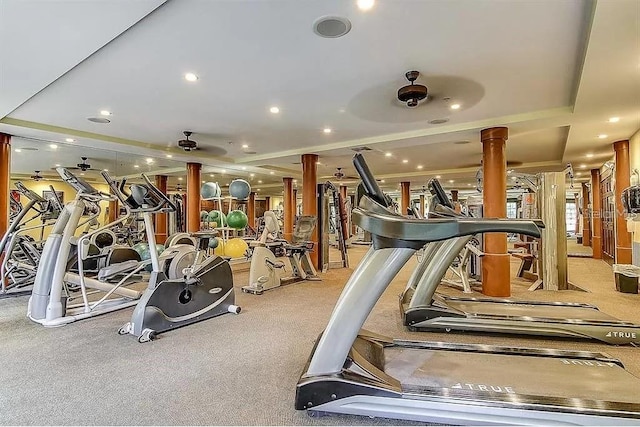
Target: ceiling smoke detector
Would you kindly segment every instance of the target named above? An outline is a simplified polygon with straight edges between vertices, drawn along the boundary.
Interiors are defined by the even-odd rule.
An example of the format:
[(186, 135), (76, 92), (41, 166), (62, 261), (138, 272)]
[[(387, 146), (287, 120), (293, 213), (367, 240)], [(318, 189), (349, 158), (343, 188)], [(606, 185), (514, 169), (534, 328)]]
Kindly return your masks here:
[(426, 99), (428, 95), (428, 90), (426, 86), (417, 84), (414, 83), (421, 74), (417, 71), (408, 71), (405, 75), (410, 84), (399, 89), (398, 92), (397, 97), (401, 102), (406, 103), (407, 106), (412, 108), (418, 106), (419, 101)]
[(193, 132), (189, 131), (183, 131), (184, 136), (185, 135), (186, 139), (179, 140), (178, 142), (178, 146), (184, 150), (184, 151), (189, 152), (197, 149), (197, 142), (189, 139)]

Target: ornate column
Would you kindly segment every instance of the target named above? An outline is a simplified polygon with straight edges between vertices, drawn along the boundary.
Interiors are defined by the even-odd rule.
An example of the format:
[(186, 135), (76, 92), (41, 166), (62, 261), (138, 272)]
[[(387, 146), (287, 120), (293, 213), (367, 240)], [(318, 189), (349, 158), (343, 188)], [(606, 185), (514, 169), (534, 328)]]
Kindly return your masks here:
[(293, 233), (294, 215), (295, 217), (294, 209), (292, 206), (292, 202), (295, 206), (295, 202), (293, 198), (293, 178), (289, 177), (285, 177), (283, 180), (283, 202), (284, 220), (284, 224), (283, 237), (290, 242)]
[[(303, 154), (301, 159), (303, 172), (303, 188), (302, 213), (305, 215), (311, 215), (318, 218), (317, 208), (318, 210), (317, 180), (317, 169), (318, 155), (314, 154)], [(319, 261), (318, 240), (318, 227), (315, 227), (310, 240), (314, 242), (315, 250), (310, 255), (315, 268), (318, 268)]]
[(401, 215), (407, 215), (408, 209), (410, 202), (410, 182), (401, 182), (401, 202), (400, 211)]
[(594, 259), (602, 259), (602, 223), (601, 219), (602, 211), (602, 197), (600, 189), (600, 173), (599, 169), (591, 169), (591, 195), (592, 207), (589, 213), (591, 215), (593, 231), (591, 242), (592, 240), (592, 250)]
[[(154, 215), (155, 227), (155, 234), (156, 240), (158, 244), (164, 244), (168, 236), (168, 217), (167, 213), (159, 213)], [(167, 194), (167, 175), (155, 175), (155, 185), (162, 193)]]
[(630, 186), (629, 140), (622, 140), (613, 143), (613, 148), (615, 152), (615, 186), (614, 190), (615, 194), (615, 228), (616, 236), (615, 243), (616, 247), (615, 262), (619, 264), (632, 264), (631, 234), (627, 230), (627, 225), (622, 204), (621, 194), (624, 189)]
[[(508, 137), (508, 130), (505, 126), (481, 130), (481, 140), (483, 148), (483, 216), (489, 218), (506, 218), (506, 182), (507, 178), (506, 169), (506, 141)], [(507, 250), (507, 242), (506, 233), (489, 233), (484, 235), (484, 243), (483, 250), (485, 254), (482, 263), (482, 292), (486, 295), (500, 297), (510, 297), (510, 260)]]
[(582, 217), (583, 225), (582, 240), (583, 246), (590, 246), (591, 244), (590, 217), (589, 206), (589, 191), (588, 187), (586, 183), (582, 183)]
[(252, 191), (249, 196), (248, 202), (247, 205), (247, 209), (248, 225), (253, 228), (255, 228), (255, 197), (256, 193)]
[(186, 225), (187, 227), (186, 232), (195, 232), (200, 230), (200, 207), (201, 203), (200, 198), (201, 174), (201, 164), (197, 163), (187, 163), (187, 220)]
[(9, 208), (10, 186), (9, 182), (11, 161), (10, 163), (11, 153), (11, 136), (4, 133), (0, 133), (0, 236), (5, 234), (9, 225)]

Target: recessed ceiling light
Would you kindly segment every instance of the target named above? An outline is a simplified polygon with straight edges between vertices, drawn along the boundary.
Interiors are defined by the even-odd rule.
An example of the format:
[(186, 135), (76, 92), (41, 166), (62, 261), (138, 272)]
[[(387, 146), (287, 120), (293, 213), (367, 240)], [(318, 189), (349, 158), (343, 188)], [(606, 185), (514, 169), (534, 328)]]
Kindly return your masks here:
[(55, 167), (59, 167), (62, 165), (59, 164), (55, 164)]
[(23, 152), (22, 151), (22, 150), (18, 148), (17, 148), (13, 151), (17, 153)]
[(346, 109), (344, 108), (342, 108), (338, 111), (341, 113), (345, 113), (346, 111)]
[(103, 171), (107, 172), (110, 170), (106, 169), (103, 169)]
[(132, 166), (135, 168), (139, 168), (139, 165), (136, 164)]
[(172, 155), (170, 154), (166, 154), (166, 158), (172, 158)]
[(293, 183), (297, 183), (297, 179), (295, 179), (294, 178)]
[(202, 182), (203, 184), (207, 182), (205, 181), (204, 179)]
[(81, 176), (84, 176), (86, 174), (84, 173), (80, 173)]
[(472, 186), (472, 184), (468, 183), (467, 186)]
[(259, 182), (260, 184), (264, 182), (262, 180), (258, 180), (258, 184)]
[(576, 175), (576, 176), (580, 176), (583, 174), (581, 172), (577, 172)]
[(247, 167), (244, 166), (240, 169), (244, 170), (247, 170)]
[(273, 175), (276, 173), (274, 171), (270, 171), (270, 174)]
[(214, 174), (212, 174), (208, 175), (212, 178), (214, 178)]
[(409, 160), (407, 159), (403, 159), (402, 162), (403, 163), (405, 164), (409, 162)]
[(250, 175), (251, 177), (255, 177), (255, 173), (251, 173)]
[(461, 105), (456, 103), (457, 104), (453, 104), (449, 107), (453, 110), (457, 110), (460, 109)]
[(75, 139), (71, 138), (66, 138), (65, 141), (71, 143), (75, 142)]
[(587, 153), (586, 156), (587, 158), (591, 158), (595, 156), (594, 155), (593, 153)]
[(612, 117), (607, 120), (611, 123), (616, 123), (620, 121), (620, 118), (618, 117)]
[(447, 182), (451, 183), (454, 183), (454, 180), (450, 180)]
[(392, 153), (390, 152), (386, 152), (385, 155), (387, 157), (391, 157), (392, 155)]
[(113, 114), (110, 111), (106, 110), (102, 110), (101, 109), (100, 114), (104, 116), (109, 116)]
[(436, 175), (435, 177), (436, 179), (440, 179), (441, 177), (441, 175)]
[(598, 135), (599, 140), (600, 139), (604, 139), (608, 137), (609, 136), (605, 134), (602, 134)]
[(189, 81), (190, 82), (194, 82), (198, 80), (198, 76), (196, 74), (189, 72), (184, 75), (185, 80)]
[(280, 111), (279, 107), (275, 106), (271, 107), (269, 111), (274, 114), (278, 114)]
[(244, 144), (243, 143), (242, 148), (245, 149), (249, 148), (249, 145), (248, 144)]
[(184, 179), (181, 177), (179, 177), (178, 180), (181, 181)]
[(422, 165), (418, 165), (417, 168), (418, 169), (423, 169), (423, 166)]
[(224, 170), (223, 168), (221, 171), (222, 174), (225, 174), (226, 172), (225, 168)]
[(367, 11), (373, 8), (374, 4), (375, 4), (375, 0), (357, 0), (357, 5), (360, 10)]
[(51, 144), (48, 146), (52, 149), (56, 149), (59, 147), (55, 144)]
[(258, 188), (256, 191), (259, 192), (262, 190)]
[(325, 134), (328, 134), (332, 132), (332, 129), (330, 128), (324, 128), (323, 131)]
[(321, 163), (322, 162), (318, 161), (317, 160), (316, 165), (321, 165)]
[(385, 183), (385, 180), (383, 179), (379, 181), (382, 183)]
[(586, 164), (582, 164), (581, 163), (580, 168), (584, 169), (588, 166)]
[(146, 163), (153, 163), (154, 161), (154, 159), (152, 158), (146, 158)]

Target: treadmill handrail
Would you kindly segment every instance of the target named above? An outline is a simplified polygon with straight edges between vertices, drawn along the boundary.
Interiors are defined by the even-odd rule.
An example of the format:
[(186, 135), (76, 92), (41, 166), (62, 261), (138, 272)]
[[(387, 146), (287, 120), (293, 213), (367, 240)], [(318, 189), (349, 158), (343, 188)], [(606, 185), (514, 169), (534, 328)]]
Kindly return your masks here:
[[(432, 219), (426, 220), (406, 218), (395, 214), (385, 214), (366, 210), (358, 206), (352, 212), (352, 220), (354, 224), (376, 236), (392, 239), (425, 242), (445, 240), (457, 237), (481, 233), (496, 232), (508, 232), (524, 234), (534, 237), (541, 237), (541, 232), (535, 222), (527, 220), (499, 219), (453, 218)], [(363, 200), (369, 197), (365, 196)]]

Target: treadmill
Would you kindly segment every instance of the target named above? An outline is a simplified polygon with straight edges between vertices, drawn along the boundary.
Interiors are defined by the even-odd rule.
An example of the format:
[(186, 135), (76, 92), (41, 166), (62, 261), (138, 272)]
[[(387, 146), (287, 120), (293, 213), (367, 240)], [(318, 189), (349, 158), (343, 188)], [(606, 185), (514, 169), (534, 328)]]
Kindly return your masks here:
[(625, 370), (621, 362), (602, 353), (519, 348), (400, 340), (394, 340), (361, 329), (374, 305), (401, 269), (420, 248), (431, 241), (440, 241), (482, 232), (503, 232), (508, 228), (515, 228), (526, 234), (537, 235), (540, 231), (534, 222), (523, 220), (448, 218), (427, 221), (405, 218), (391, 211), (382, 193), (361, 154), (355, 154), (354, 163), (364, 183), (366, 193), (352, 214), (354, 223), (372, 234), (372, 246), (352, 274), (337, 302), (326, 328), (319, 338), (297, 385), (295, 408), (316, 413), (339, 413), (450, 424), (475, 425), (483, 424), (506, 425), (640, 425), (640, 380)]
[[(454, 297), (435, 293), (449, 266), (473, 236), (460, 236), (450, 240), (430, 243), (425, 250), (425, 254), (421, 262), (411, 275), (404, 292), (400, 295), (400, 307), (404, 325), (411, 330), (429, 331), (440, 330), (472, 331), (492, 333), (500, 333), (596, 340), (615, 345), (640, 345), (640, 325), (623, 321), (600, 311), (595, 305), (577, 303), (528, 301), (492, 298)], [(435, 212), (452, 212), (452, 205), (437, 180), (431, 180), (429, 187), (440, 205)]]

